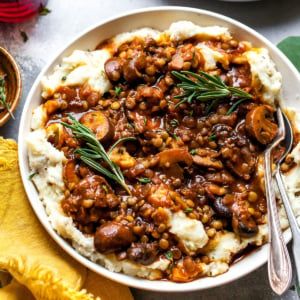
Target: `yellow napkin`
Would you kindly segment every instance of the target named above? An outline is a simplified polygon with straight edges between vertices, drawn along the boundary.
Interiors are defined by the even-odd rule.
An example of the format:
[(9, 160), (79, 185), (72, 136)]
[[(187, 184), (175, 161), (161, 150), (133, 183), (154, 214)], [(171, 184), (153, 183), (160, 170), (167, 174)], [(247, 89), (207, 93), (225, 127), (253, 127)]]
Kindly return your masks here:
[(0, 137), (0, 270), (7, 270), (13, 278), (8, 285), (3, 283), (9, 280), (7, 273), (0, 272), (0, 284), (5, 286), (0, 289), (0, 300), (30, 300), (34, 299), (49, 300), (90, 300), (95, 299), (108, 300), (128, 300), (133, 299), (129, 289), (93, 273), (78, 263), (65, 253), (52, 239), (42, 227), (33, 212), (27, 199), (19, 173), (17, 157), (17, 144), (11, 140), (6, 140)]

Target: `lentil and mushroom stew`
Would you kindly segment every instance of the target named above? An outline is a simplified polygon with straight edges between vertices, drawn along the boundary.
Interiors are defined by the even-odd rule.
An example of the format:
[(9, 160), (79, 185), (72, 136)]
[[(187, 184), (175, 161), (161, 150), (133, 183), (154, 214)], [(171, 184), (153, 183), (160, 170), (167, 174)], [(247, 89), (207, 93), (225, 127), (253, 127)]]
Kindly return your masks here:
[[(47, 207), (48, 187), (59, 205), (55, 208), (65, 219), (60, 223), (49, 208), (50, 221), (59, 234), (70, 240), (75, 248), (84, 255), (112, 270), (152, 279), (167, 279), (178, 282), (187, 282), (203, 276), (214, 276), (225, 272), (235, 256), (249, 245), (260, 245), (266, 241), (266, 204), (262, 179), (261, 154), (277, 133), (277, 125), (274, 116), (274, 107), (280, 90), (281, 78), (265, 49), (253, 48), (250, 43), (237, 41), (222, 27), (202, 27), (183, 21), (171, 25), (170, 29), (162, 33), (149, 29), (143, 29), (117, 36), (100, 44), (95, 51), (76, 51), (57, 68), (56, 73), (45, 78), (43, 84), (44, 103), (33, 113), (33, 137), (29, 140), (30, 165), (35, 174), (32, 179), (39, 190), (42, 199)], [(42, 141), (45, 149), (42, 156), (47, 157), (42, 167), (38, 168), (37, 140)], [(179, 33), (187, 24), (197, 29), (194, 35)], [(257, 72), (254, 61), (267, 65), (267, 71)], [(267, 73), (273, 86), (267, 86), (267, 80), (261, 79)]]

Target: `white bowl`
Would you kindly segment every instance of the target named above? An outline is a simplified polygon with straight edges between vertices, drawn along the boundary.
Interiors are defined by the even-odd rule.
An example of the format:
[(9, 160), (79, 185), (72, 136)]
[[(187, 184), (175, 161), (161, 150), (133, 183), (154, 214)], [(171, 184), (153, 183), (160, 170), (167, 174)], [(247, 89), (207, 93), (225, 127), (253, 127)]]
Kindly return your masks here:
[[(216, 277), (203, 278), (187, 283), (177, 283), (165, 281), (153, 281), (136, 278), (120, 273), (114, 273), (92, 262), (78, 253), (62, 238), (52, 229), (35, 187), (28, 178), (30, 172), (28, 163), (25, 139), (30, 129), (30, 122), (33, 109), (39, 105), (41, 100), (41, 77), (50, 72), (54, 66), (60, 62), (61, 58), (69, 54), (75, 49), (92, 49), (103, 40), (119, 33), (146, 26), (161, 30), (168, 28), (171, 23), (180, 20), (188, 20), (201, 25), (218, 25), (228, 27), (236, 38), (251, 41), (254, 45), (268, 48), (271, 56), (283, 76), (283, 96), (289, 106), (300, 107), (300, 101), (296, 101), (296, 95), (300, 95), (300, 77), (296, 69), (290, 62), (272, 43), (252, 29), (234, 20), (222, 15), (199, 9), (180, 7), (157, 7), (136, 10), (112, 18), (84, 31), (56, 55), (54, 59), (43, 69), (33, 85), (27, 99), (23, 111), (19, 131), (19, 162), (22, 179), (30, 202), (38, 218), (52, 238), (71, 256), (91, 270), (110, 279), (132, 287), (154, 291), (175, 292), (180, 292), (206, 289), (221, 285), (237, 279), (255, 270), (267, 261), (268, 245), (262, 246), (231, 266), (228, 272)], [(286, 241), (291, 239), (290, 230), (284, 233)]]

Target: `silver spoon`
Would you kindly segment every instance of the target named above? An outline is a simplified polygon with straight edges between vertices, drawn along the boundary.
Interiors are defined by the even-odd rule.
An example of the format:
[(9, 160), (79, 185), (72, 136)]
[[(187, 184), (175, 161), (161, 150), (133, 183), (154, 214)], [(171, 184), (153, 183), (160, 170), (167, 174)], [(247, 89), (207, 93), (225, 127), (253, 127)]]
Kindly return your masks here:
[(300, 230), (295, 216), (287, 193), (285, 187), (280, 168), (281, 163), (283, 162), (289, 152), (291, 151), (293, 143), (293, 133), (291, 125), (288, 119), (283, 112), (283, 116), (285, 127), (285, 137), (284, 141), (285, 147), (285, 151), (280, 158), (276, 167), (274, 175), (282, 201), (284, 205), (285, 209), (289, 222), (293, 238), (293, 243), (292, 248), (296, 271), (297, 276), (296, 279), (296, 284), (298, 287), (297, 292), (300, 297), (298, 290), (300, 286)]
[(264, 153), (264, 160), (265, 182), (266, 195), (268, 212), (268, 217), (269, 239), (270, 248), (268, 262), (268, 272), (270, 285), (274, 292), (281, 296), (289, 287), (292, 277), (292, 267), (288, 251), (282, 235), (277, 208), (275, 195), (272, 178), (272, 150), (278, 146), (285, 137), (285, 129), (284, 122), (281, 110), (278, 107), (277, 112), (277, 118), (279, 126), (278, 134), (272, 144), (268, 146)]

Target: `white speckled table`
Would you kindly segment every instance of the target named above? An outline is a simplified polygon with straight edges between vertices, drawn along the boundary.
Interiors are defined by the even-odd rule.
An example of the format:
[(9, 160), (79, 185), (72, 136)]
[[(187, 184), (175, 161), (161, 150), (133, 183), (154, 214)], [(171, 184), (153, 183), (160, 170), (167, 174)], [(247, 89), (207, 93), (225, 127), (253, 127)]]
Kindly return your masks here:
[[(21, 103), (16, 112), (16, 121), (10, 120), (4, 127), (0, 128), (0, 136), (17, 139), (18, 126), (23, 104), (33, 82), (44, 65), (65, 43), (69, 41), (79, 32), (89, 26), (114, 15), (132, 9), (152, 6), (167, 5), (174, 5), (189, 6), (206, 9), (221, 13), (237, 19), (242, 22), (254, 28), (275, 43), (287, 36), (294, 35), (300, 35), (300, 0), (263, 0), (259, 2), (240, 3), (220, 2), (216, 0), (190, 0), (186, 1), (172, 0), (76, 0), (49, 0), (48, 6), (52, 11), (49, 15), (33, 19), (26, 23), (15, 25), (11, 25), (0, 23), (0, 46), (4, 46), (15, 56), (22, 70), (23, 84), (23, 94)], [(174, 294), (156, 293), (132, 289), (134, 295), (137, 300), (171, 300), (187, 299), (191, 300), (230, 299), (254, 299), (258, 300), (277, 299), (293, 300), (297, 298), (294, 292), (288, 291), (284, 296), (278, 297), (269, 289), (266, 265), (237, 281), (224, 286), (204, 291), (181, 294)], [(25, 44), (20, 35), (20, 30), (25, 31), (29, 38)]]

